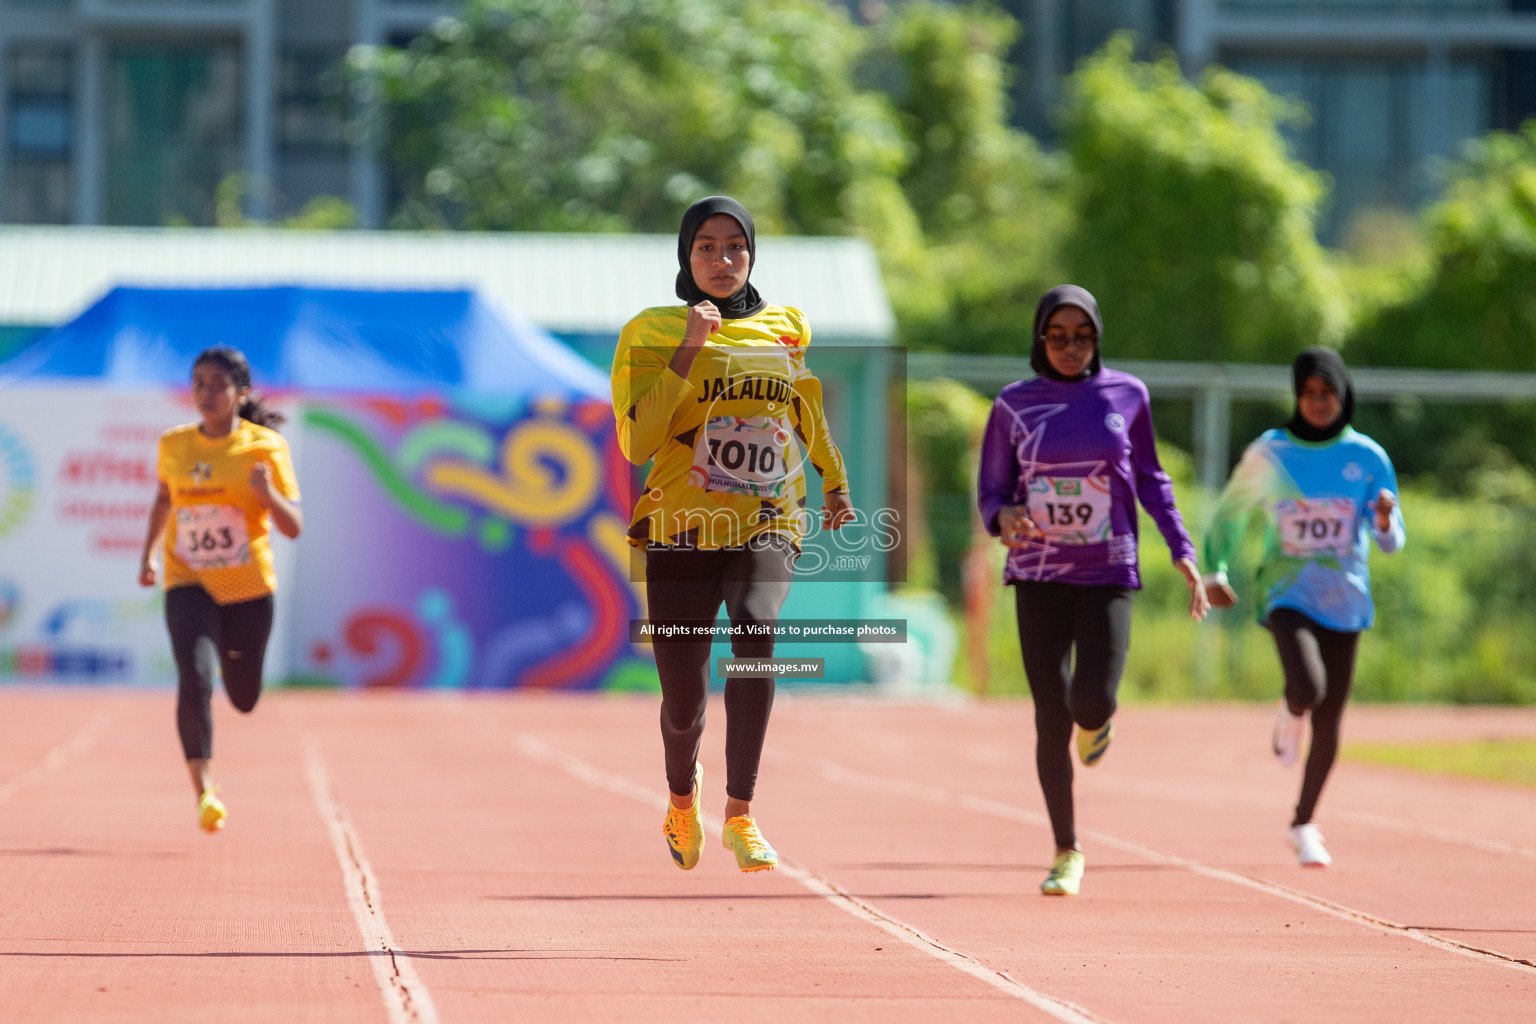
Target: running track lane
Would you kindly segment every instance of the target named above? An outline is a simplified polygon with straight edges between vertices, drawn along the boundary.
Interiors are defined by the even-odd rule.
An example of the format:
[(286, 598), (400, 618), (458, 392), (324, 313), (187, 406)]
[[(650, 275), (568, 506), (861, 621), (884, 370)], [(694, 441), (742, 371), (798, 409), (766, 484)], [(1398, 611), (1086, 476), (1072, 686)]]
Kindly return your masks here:
[[(672, 868), (658, 833), (659, 811), (630, 794), (661, 789), (654, 702), (553, 697), (356, 699), (279, 693), (248, 719), (217, 711), (221, 777), (234, 815), (228, 833), (209, 839), (194, 832), (166, 694), (0, 694), (0, 785), (52, 757), (1, 805), (0, 1003), (23, 1020), (388, 1020), (387, 1011), (328, 828), (316, 806), (314, 766), (369, 864), (399, 956), (413, 966), (441, 1021), (641, 1019), (760, 1010), (788, 1020), (1056, 1019), (841, 908), (784, 873), (742, 877), (716, 844), (693, 874)], [(1434, 947), (1221, 877), (1268, 881), (1512, 956), (1530, 936), (1527, 914), (1536, 826), (1529, 792), (1342, 766), (1320, 818), (1339, 863), (1329, 873), (1300, 872), (1279, 840), (1296, 779), (1265, 758), (1266, 709), (1129, 710), (1106, 765), (1079, 775), (1080, 821), (1090, 859), (1084, 898), (1048, 901), (1034, 893), (1049, 849), (1029, 759), (1029, 705), (906, 706), (786, 699), (776, 712), (756, 811), (779, 850), (864, 905), (1042, 993), (1108, 1021), (1466, 1019), (1521, 1018), (1536, 997), (1530, 971)], [(715, 704), (705, 747), (707, 812), (720, 803), (722, 714)], [(1402, 722), (1358, 707), (1351, 715), (1392, 735)], [(1495, 716), (1505, 730), (1536, 732), (1536, 717)], [(1212, 866), (1214, 877), (1174, 864), (1180, 857)], [(1432, 714), (1408, 724), (1435, 733)], [(79, 735), (104, 711), (97, 737)]]
[[(19, 749), (29, 749), (46, 769), (0, 804), (0, 1018), (9, 1023), (312, 1022), (330, 1024), (383, 1021), (380, 1000), (339, 880), (337, 865), (309, 796), (297, 745), (272, 714), (241, 720), (221, 700), (214, 708), (218, 761), (227, 796), (238, 794), (228, 831), (210, 838), (195, 827), (195, 805), (175, 734), (172, 694), (163, 693), (6, 692), (0, 693), (0, 748), (5, 750), (0, 787), (13, 778)], [(38, 748), (62, 737), (52, 759)], [(71, 735), (94, 727), (95, 733), (71, 744)]]
[[(1057, 1018), (852, 914), (784, 872), (741, 875), (715, 836), (699, 869), (685, 874), (673, 867), (661, 835), (661, 786), (649, 801), (586, 782), (545, 758), (529, 755), (516, 730), (526, 708), (551, 712), (578, 730), (592, 713), (593, 740), (616, 743), (648, 761), (658, 759), (654, 703), (643, 701), (527, 696), (516, 699), (377, 699), (342, 701), (297, 697), (284, 704), (324, 756), (340, 802), (368, 850), (395, 938), (404, 950), (458, 951), (411, 958), (443, 1021), (672, 1021), (686, 1017), (812, 1021), (1049, 1021)], [(655, 783), (643, 770), (632, 777)]]
[[(1113, 764), (1079, 774), (1080, 826), (1123, 838), (1119, 849), (1085, 836), (1090, 868), (1083, 899), (1047, 901), (1034, 891), (1052, 849), (1032, 771), (1030, 705), (880, 707), (829, 701), (784, 701), (776, 712), (757, 807), (768, 835), (788, 854), (940, 940), (1044, 991), (1115, 1020), (1288, 1020), (1458, 1019), (1502, 1009), (1517, 1020), (1536, 999), (1536, 970), (1427, 944), (1392, 929), (1390, 923), (1433, 929), (1433, 935), (1520, 957), (1532, 936), (1524, 894), (1536, 889), (1536, 863), (1463, 844), (1403, 841), (1403, 832), (1330, 823), (1326, 807), (1321, 817), (1340, 862), (1328, 872), (1302, 872), (1281, 839), (1297, 777), (1276, 767), (1265, 752), (1269, 713), (1246, 708), (1124, 714)], [(1462, 823), (1490, 824), (1488, 807), (1502, 804), (1506, 823), (1489, 841), (1534, 846), (1532, 794), (1485, 785), (1429, 781), (1345, 765), (1333, 780), (1332, 806), (1376, 807), (1374, 789), (1392, 789), (1401, 827), (1428, 820), (1473, 839)], [(555, 715), (523, 729), (621, 776), (643, 771), (655, 753), (620, 759), (628, 743), (591, 722), (574, 730)], [(829, 752), (875, 783), (851, 786), (827, 773)], [(1014, 810), (1006, 818), (958, 805), (971, 793)], [(1308, 895), (1360, 913), (1340, 917), (1307, 900)], [(1182, 858), (1210, 865), (1206, 875), (1171, 862)], [(949, 794), (949, 800), (915, 796), (913, 785)], [(1364, 799), (1339, 783), (1364, 780)], [(1212, 788), (1222, 799), (1199, 801), (1201, 787)], [(1115, 794), (1117, 779), (1133, 792)]]

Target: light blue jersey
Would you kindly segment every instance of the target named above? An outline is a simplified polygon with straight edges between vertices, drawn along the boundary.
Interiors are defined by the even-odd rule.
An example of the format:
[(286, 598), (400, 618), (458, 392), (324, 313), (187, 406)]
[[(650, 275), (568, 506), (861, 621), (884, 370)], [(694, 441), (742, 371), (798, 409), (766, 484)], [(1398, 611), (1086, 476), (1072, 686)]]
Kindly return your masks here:
[(1276, 608), (1293, 608), (1327, 629), (1357, 633), (1375, 622), (1367, 557), (1372, 537), (1385, 554), (1401, 549), (1406, 539), (1400, 506), (1393, 510), (1389, 531), (1377, 532), (1373, 504), (1383, 488), (1398, 498), (1396, 474), (1385, 451), (1373, 440), (1347, 426), (1337, 437), (1322, 443), (1303, 442), (1284, 429), (1270, 429), (1248, 447), (1222, 494), (1205, 541), (1206, 565), (1224, 581), (1228, 563), (1256, 509), (1266, 517), (1264, 547), (1258, 570), (1261, 622)]

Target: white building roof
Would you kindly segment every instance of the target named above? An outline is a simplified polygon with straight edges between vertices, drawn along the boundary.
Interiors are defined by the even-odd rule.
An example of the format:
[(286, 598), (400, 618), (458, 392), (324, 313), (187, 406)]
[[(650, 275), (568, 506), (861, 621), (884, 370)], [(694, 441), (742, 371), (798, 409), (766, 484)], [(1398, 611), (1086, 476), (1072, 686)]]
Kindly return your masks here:
[[(50, 325), (69, 321), (115, 286), (230, 287), (298, 284), (335, 287), (472, 288), (554, 332), (613, 333), (643, 307), (674, 304), (675, 237), (652, 235), (373, 232), (258, 229), (125, 228), (0, 226), (0, 323)], [(862, 240), (849, 238), (762, 237), (753, 282), (769, 300), (803, 308), (819, 337), (844, 343), (888, 343), (895, 325), (872, 248)]]

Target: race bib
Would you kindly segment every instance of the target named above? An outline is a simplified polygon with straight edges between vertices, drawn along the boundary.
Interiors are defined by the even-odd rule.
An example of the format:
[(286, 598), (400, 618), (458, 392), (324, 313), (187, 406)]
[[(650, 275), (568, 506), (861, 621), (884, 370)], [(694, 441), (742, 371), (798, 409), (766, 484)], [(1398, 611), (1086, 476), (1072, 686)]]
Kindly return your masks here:
[(175, 551), (177, 557), (195, 571), (246, 565), (250, 559), (249, 540), (245, 514), (237, 507), (225, 504), (203, 504), (176, 509), (177, 525)]
[(1109, 476), (1101, 475), (1085, 477), (1060, 477), (1038, 476), (1031, 480), (1028, 491), (1027, 504), (1029, 518), (1044, 532), (1048, 541), (1055, 544), (1080, 545), (1107, 542), (1113, 537), (1110, 513), (1112, 502)]
[(1346, 555), (1354, 546), (1356, 538), (1356, 504), (1350, 498), (1318, 498), (1314, 499), (1285, 499), (1276, 503), (1275, 513), (1282, 554), (1289, 557), (1309, 558), (1322, 554)]
[[(789, 448), (795, 442), (787, 418), (770, 416), (750, 417), (723, 416), (711, 418), (700, 433), (690, 477), (691, 482), (707, 491), (747, 494), (765, 498), (782, 496), (788, 491), (793, 475), (786, 462), (794, 457)], [(794, 472), (800, 472), (797, 459)]]

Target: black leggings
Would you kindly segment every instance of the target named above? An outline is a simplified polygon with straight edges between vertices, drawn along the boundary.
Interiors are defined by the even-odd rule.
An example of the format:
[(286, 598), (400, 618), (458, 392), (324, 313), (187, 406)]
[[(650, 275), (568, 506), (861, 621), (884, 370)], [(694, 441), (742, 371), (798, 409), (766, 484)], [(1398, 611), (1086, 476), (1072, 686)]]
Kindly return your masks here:
[(1295, 609), (1281, 608), (1270, 611), (1266, 624), (1274, 635), (1285, 678), (1285, 701), (1293, 714), (1311, 713), (1312, 737), (1293, 825), (1310, 823), (1337, 754), (1342, 716), (1352, 683), (1359, 632), (1338, 632), (1321, 626)]
[(1127, 660), (1134, 591), (1120, 586), (1086, 586), (1057, 582), (1022, 581), (1015, 584), (1018, 628), (1024, 667), (1033, 698), (1036, 729), (1036, 767), (1058, 849), (1068, 849), (1076, 845), (1072, 789), (1073, 771), (1070, 744), (1073, 725), (1091, 731), (1100, 728), (1115, 714), (1117, 689)]
[[(655, 548), (646, 551), (648, 614), (652, 623), (713, 623), (723, 600), (732, 625), (775, 622), (789, 591), (796, 551), (788, 541), (775, 535), (766, 544), (710, 550)], [(704, 725), (709, 685), (710, 640), (655, 639), (654, 648), (662, 690), (661, 723), (668, 790), (679, 795), (690, 793)], [(731, 678), (725, 682), (727, 795), (746, 802), (752, 799), (775, 690), (773, 678)], [(769, 658), (775, 650), (772, 637), (732, 636), (731, 649), (736, 658)]]
[(178, 674), (177, 724), (184, 753), (187, 760), (212, 758), (211, 698), (217, 659), (229, 701), (243, 713), (253, 710), (261, 693), (264, 655), (273, 620), (273, 598), (270, 594), (258, 599), (221, 606), (199, 585), (170, 588), (165, 595), (166, 618)]

